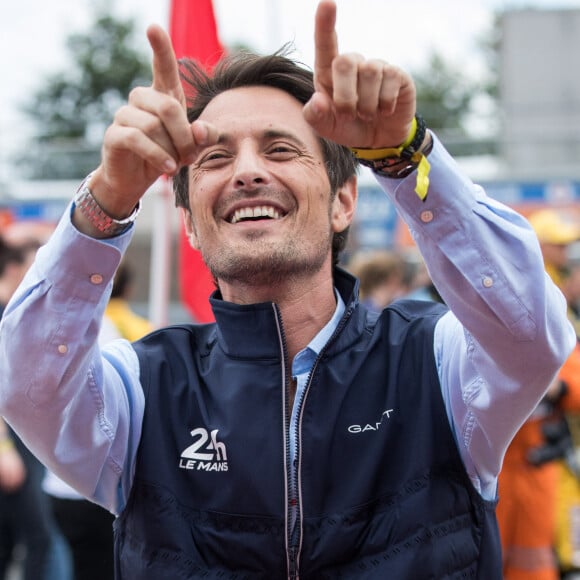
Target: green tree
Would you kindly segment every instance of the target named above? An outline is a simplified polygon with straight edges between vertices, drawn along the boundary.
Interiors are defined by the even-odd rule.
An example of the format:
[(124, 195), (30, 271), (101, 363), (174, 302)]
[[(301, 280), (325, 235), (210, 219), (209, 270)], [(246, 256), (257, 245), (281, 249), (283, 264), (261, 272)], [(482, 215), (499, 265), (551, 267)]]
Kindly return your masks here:
[(492, 28), (484, 33), (478, 41), (477, 48), (483, 59), (484, 70), (476, 81), (463, 71), (446, 61), (441, 54), (434, 52), (423, 69), (413, 72), (417, 93), (417, 109), (425, 118), (428, 126), (435, 131), (444, 144), (453, 155), (470, 155), (496, 152), (497, 119), (498, 115), (497, 108), (499, 68), (500, 29), (498, 25), (501, 16), (498, 12), (494, 18)]
[(425, 69), (414, 73), (414, 78), (417, 91), (417, 107), (425, 119), (429, 127), (438, 132), (455, 130), (465, 133), (465, 120), (469, 113), (474, 91), (473, 83), (458, 71), (452, 68), (439, 53), (435, 52), (431, 56)]
[(88, 34), (74, 33), (65, 42), (72, 64), (63, 71), (50, 75), (46, 82), (23, 108), (25, 113), (38, 128), (37, 136), (20, 160), (32, 178), (55, 179), (75, 179), (81, 177), (94, 167), (98, 159), (98, 152), (103, 133), (112, 120), (114, 113), (125, 100), (131, 89), (140, 84), (149, 84), (151, 77), (149, 58), (137, 48), (133, 40), (135, 29), (135, 22), (118, 20), (109, 15), (98, 14)]

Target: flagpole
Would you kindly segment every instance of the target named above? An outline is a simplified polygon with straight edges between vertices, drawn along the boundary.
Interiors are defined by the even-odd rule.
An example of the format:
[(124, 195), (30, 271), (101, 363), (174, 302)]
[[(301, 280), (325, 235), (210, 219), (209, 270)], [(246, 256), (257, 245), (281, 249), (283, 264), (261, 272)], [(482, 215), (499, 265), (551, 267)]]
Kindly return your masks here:
[(152, 203), (153, 214), (151, 234), (151, 250), (149, 288), (149, 319), (155, 328), (167, 325), (168, 321), (169, 291), (172, 272), (171, 265), (171, 248), (173, 212), (171, 184), (169, 179), (162, 177), (152, 187), (153, 198)]

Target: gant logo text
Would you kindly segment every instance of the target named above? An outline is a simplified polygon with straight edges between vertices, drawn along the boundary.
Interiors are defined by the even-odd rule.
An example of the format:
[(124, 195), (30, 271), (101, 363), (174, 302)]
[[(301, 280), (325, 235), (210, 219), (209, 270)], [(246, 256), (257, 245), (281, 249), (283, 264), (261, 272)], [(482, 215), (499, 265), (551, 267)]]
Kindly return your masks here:
[(388, 420), (393, 412), (393, 408), (383, 411), (383, 412), (379, 420), (373, 423), (361, 424), (356, 424), (348, 426), (348, 431), (351, 433), (361, 433), (369, 431), (378, 431), (385, 420)]
[(228, 471), (226, 446), (223, 442), (219, 442), (217, 437), (218, 433), (217, 429), (210, 432), (204, 428), (196, 428), (190, 433), (194, 440), (194, 442), (182, 452), (179, 464), (180, 469), (203, 471)]

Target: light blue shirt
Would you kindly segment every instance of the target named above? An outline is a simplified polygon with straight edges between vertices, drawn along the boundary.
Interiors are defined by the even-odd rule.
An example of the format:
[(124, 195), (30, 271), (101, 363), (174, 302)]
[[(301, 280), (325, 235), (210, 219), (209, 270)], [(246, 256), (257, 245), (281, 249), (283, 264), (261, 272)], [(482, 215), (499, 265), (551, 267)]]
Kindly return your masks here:
[[(566, 301), (545, 273), (537, 239), (525, 218), (486, 196), (481, 188), (469, 182), (437, 140), (429, 157), (431, 165), (429, 194), (424, 202), (414, 193), (415, 174), (399, 181), (380, 178), (379, 182), (409, 226), (433, 280), (451, 311), (437, 322), (433, 346), (445, 405), (466, 469), (474, 485), (486, 499), (495, 497), (497, 478), (508, 443), (542, 397), (547, 386), (574, 346), (576, 336), (566, 317)], [(139, 379), (139, 361), (128, 341), (116, 340), (101, 351), (97, 343), (99, 326), (108, 298), (114, 273), (133, 232), (102, 241), (83, 235), (73, 227), (68, 210), (48, 244), (39, 250), (37, 259), (4, 313), (0, 328), (0, 410), (30, 448), (54, 472), (83, 494), (118, 514), (123, 508), (130, 492), (145, 403)], [(293, 361), (300, 392), (313, 360), (335, 328), (344, 306), (339, 302), (333, 319)]]
[(332, 335), (339, 323), (345, 310), (345, 305), (343, 300), (339, 293), (335, 291), (337, 303), (336, 309), (330, 321), (323, 327), (306, 348), (297, 353), (292, 364), (292, 375), (296, 382), (295, 404), (292, 411), (289, 437), (291, 450), (291, 460), (293, 463), (295, 458), (293, 454), (296, 447), (297, 402), (302, 398), (310, 372), (316, 359)]
[[(292, 363), (292, 375), (296, 382), (296, 390), (289, 428), (290, 458), (292, 467), (290, 473), (291, 483), (295, 484), (296, 474), (296, 453), (297, 447), (296, 434), (298, 430), (298, 420), (299, 402), (304, 394), (310, 373), (316, 359), (336, 329), (345, 311), (345, 304), (339, 293), (335, 290), (337, 305), (334, 314), (330, 320), (311, 341), (308, 346), (296, 354)], [(297, 517), (297, 503), (293, 502), (290, 516), (292, 530)]]

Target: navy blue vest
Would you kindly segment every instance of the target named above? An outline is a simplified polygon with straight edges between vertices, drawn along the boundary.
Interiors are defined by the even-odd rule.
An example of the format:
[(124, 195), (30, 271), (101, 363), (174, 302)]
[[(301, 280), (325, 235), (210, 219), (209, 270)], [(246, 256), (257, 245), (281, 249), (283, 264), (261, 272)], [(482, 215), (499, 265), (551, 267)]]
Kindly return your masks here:
[(456, 447), (444, 407), (433, 356), (433, 330), (445, 308), (424, 302), (399, 302), (375, 318), (356, 302), (356, 285), (350, 276), (338, 270), (334, 279), (348, 307), (343, 321), (315, 365), (300, 412), (297, 464), (299, 476), (298, 520), (293, 533), (287, 521), (289, 500), (287, 383), (283, 333), (274, 304), (239, 306), (212, 299), (217, 325), (185, 325), (157, 331), (136, 344), (146, 399), (146, 409), (133, 486), (127, 506), (115, 523), (117, 580), (198, 579), (350, 579), (381, 580), (471, 578), (490, 580), (501, 579), (500, 547), (493, 502), (483, 501), (469, 480)]

